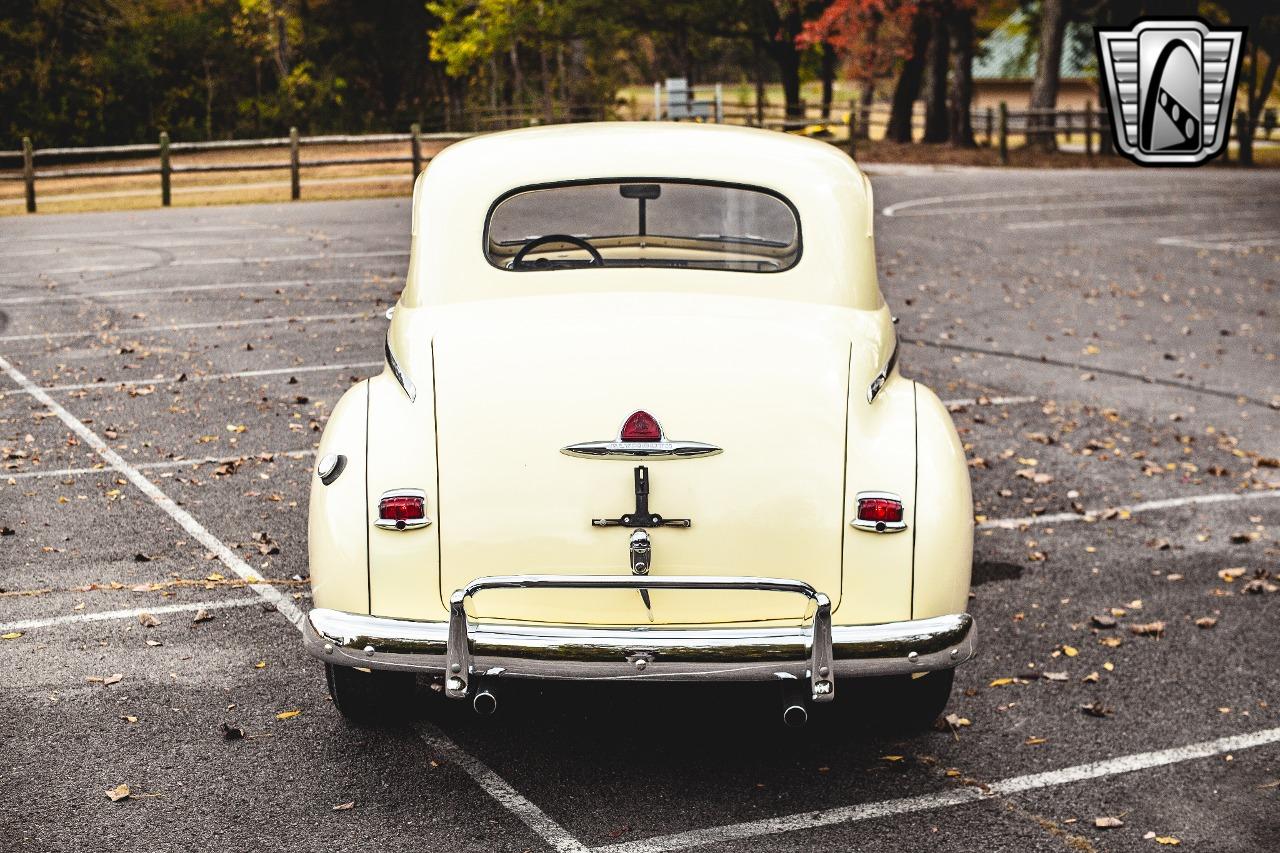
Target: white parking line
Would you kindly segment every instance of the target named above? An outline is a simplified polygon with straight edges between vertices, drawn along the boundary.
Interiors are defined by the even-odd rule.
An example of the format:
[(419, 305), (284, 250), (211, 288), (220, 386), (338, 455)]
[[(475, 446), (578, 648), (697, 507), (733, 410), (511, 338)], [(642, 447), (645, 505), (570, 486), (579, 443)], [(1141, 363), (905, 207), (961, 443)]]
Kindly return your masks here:
[[(135, 388), (139, 386), (205, 382), (262, 377), (289, 374), (365, 369), (384, 366), (385, 362), (381, 360), (327, 365), (306, 365), (215, 374), (183, 374), (179, 376), (158, 377), (48, 386), (39, 386), (46, 392), (62, 392), (91, 389), (104, 389), (109, 390)], [(15, 393), (27, 393), (24, 388), (0, 393), (0, 399)]]
[(418, 729), (418, 734), (425, 743), (451, 762), (459, 766), (487, 793), (541, 837), (554, 849), (563, 853), (587, 853), (588, 848), (580, 842), (482, 762), (469, 754), (433, 726), (421, 725)]
[(160, 264), (100, 265), (72, 267), (35, 272), (31, 271), (0, 272), (2, 278), (51, 276), (58, 275), (105, 272), (143, 272), (155, 270), (166, 270), (177, 267), (241, 264), (245, 265), (252, 264), (280, 263), (322, 260), (343, 260), (385, 257), (404, 257), (409, 254), (407, 250), (382, 250), (378, 251), (318, 253), (252, 257), (186, 258)]
[[(161, 510), (168, 515), (234, 573), (245, 580), (258, 581), (259, 574), (163, 492), (143, 474), (108, 446), (104, 440), (32, 382), (4, 358), (0, 355), (0, 369), (52, 412), (83, 441), (91, 447), (109, 464), (137, 487)], [(304, 614), (275, 587), (264, 583), (253, 583), (249, 588), (276, 607), (291, 623), (299, 626)]]
[(91, 299), (99, 299), (190, 292), (261, 289), (281, 289), (336, 284), (341, 285), (372, 284), (377, 283), (369, 280), (343, 277), (319, 279), (314, 278), (265, 281), (250, 281), (195, 285), (175, 285), (164, 287), (139, 287), (113, 290), (63, 293), (54, 293), (0, 300), (0, 308), (17, 305), (38, 304)]
[(1037, 402), (1038, 398), (1034, 396), (999, 396), (986, 398), (957, 398), (942, 401), (944, 406), (951, 408), (980, 405), (1013, 405)]
[(0, 631), (24, 631), (71, 623), (86, 623), (136, 618), (144, 613), (153, 615), (183, 612), (194, 612), (202, 609), (211, 610), (263, 605), (263, 599), (255, 596), (232, 599), (164, 605), (159, 605), (129, 609), (86, 613), (79, 613), (0, 624)]
[(668, 835), (592, 848), (592, 853), (659, 853), (795, 831), (856, 822), (945, 807), (1187, 762), (1274, 744), (1280, 742), (1280, 728), (1270, 728), (1247, 734), (1230, 736), (1168, 749), (1122, 756), (1041, 773), (1006, 778), (990, 785), (986, 792), (976, 787), (966, 787), (930, 794), (802, 813)]
[[(1280, 488), (1259, 491), (1205, 494), (1156, 500), (1113, 508), (1131, 514), (1196, 505), (1280, 498)], [(1067, 512), (1014, 518), (990, 519), (977, 523), (975, 529), (1017, 529), (1022, 527), (1075, 522), (1094, 522), (1099, 520), (1104, 510), (1094, 509), (1081, 513)]]
[(221, 328), (235, 328), (258, 325), (323, 322), (335, 322), (347, 320), (360, 320), (383, 319), (382, 313), (356, 312), (352, 313), (321, 315), (287, 316), (235, 319), (190, 323), (102, 329), (94, 328), (67, 331), (34, 333), (0, 336), (0, 343), (26, 341), (51, 340), (57, 338), (73, 338), (100, 335), (111, 335), (124, 336), (152, 332), (182, 331)]
[[(156, 470), (187, 467), (196, 468), (208, 465), (238, 462), (264, 455), (293, 459), (301, 459), (315, 454), (315, 449), (305, 450), (272, 451), (221, 457), (209, 457), (198, 459), (169, 460), (145, 463), (137, 463), (133, 466), (139, 470)], [(94, 468), (71, 468), (36, 470), (20, 472), (0, 472), (0, 479), (9, 480), (33, 479), (48, 477), (68, 477), (109, 473), (113, 470), (105, 466)]]
[[(242, 245), (246, 242), (251, 242), (255, 245), (266, 243), (307, 242), (326, 242), (325, 238), (314, 237), (306, 235), (280, 236), (254, 236), (237, 239), (224, 240), (212, 239), (163, 242), (150, 245), (144, 242), (149, 235), (142, 233), (135, 236), (127, 243), (90, 243), (77, 246), (75, 251), (79, 254), (99, 254), (162, 250), (168, 250), (179, 247), (190, 247), (207, 248), (229, 245)], [(64, 247), (50, 247), (18, 251), (5, 251), (5, 258), (66, 255), (71, 253)]]
[(1254, 248), (1280, 244), (1280, 236), (1272, 233), (1251, 238), (1244, 235), (1233, 235), (1231, 239), (1219, 240), (1197, 236), (1187, 237), (1165, 237), (1157, 239), (1156, 244), (1197, 249), (1231, 251), (1245, 251)]
[(40, 227), (27, 234), (0, 237), (0, 243), (58, 240), (75, 241), (86, 238), (115, 237), (123, 236), (130, 237), (144, 236), (150, 238), (160, 235), (198, 233), (240, 232), (250, 236), (263, 230), (279, 230), (280, 226), (250, 221), (237, 225), (213, 225), (159, 228), (141, 224), (136, 228), (124, 230), (111, 230), (64, 232), (47, 231)]
[[(1026, 197), (1031, 199), (1050, 198), (1057, 196), (1079, 196), (1081, 191), (1073, 189), (1055, 190), (1030, 190), (1010, 192), (989, 192), (926, 197), (907, 200), (890, 205), (882, 209), (881, 214), (887, 217), (897, 216), (902, 211), (918, 207), (941, 205), (957, 202)], [(1112, 195), (1125, 195), (1145, 193), (1147, 188), (1117, 188), (1090, 193), (1091, 197), (1102, 197)]]

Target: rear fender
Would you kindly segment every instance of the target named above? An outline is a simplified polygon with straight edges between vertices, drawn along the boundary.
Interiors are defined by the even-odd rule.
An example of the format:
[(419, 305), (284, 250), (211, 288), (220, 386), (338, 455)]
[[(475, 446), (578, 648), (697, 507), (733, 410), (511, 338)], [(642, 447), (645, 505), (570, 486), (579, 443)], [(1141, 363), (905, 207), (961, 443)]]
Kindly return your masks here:
[(912, 618), (918, 619), (963, 612), (967, 609), (971, 577), (974, 527), (972, 498), (969, 471), (963, 448), (949, 413), (933, 391), (914, 382), (919, 473), (913, 525), (915, 548)]
[(369, 613), (366, 496), (366, 445), (369, 384), (366, 380), (349, 388), (335, 406), (325, 427), (317, 453), (317, 461), (329, 454), (338, 454), (346, 459), (340, 474), (326, 486), (312, 467), (308, 533), (309, 570), (314, 606), (355, 613)]

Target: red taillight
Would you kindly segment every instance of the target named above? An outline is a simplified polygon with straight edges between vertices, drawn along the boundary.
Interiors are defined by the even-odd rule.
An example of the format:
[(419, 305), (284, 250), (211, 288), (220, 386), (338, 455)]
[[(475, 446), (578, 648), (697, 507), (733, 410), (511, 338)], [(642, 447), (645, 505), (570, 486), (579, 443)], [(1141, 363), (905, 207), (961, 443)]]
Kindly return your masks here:
[(420, 520), (425, 517), (425, 498), (413, 496), (382, 497), (379, 507), (380, 518), (388, 521), (403, 522)]
[(628, 417), (622, 428), (620, 439), (625, 442), (647, 442), (660, 441), (662, 437), (662, 431), (656, 419), (645, 411), (636, 411)]
[(859, 520), (877, 523), (889, 523), (902, 522), (904, 513), (901, 501), (885, 498), (860, 498), (858, 502), (857, 516)]

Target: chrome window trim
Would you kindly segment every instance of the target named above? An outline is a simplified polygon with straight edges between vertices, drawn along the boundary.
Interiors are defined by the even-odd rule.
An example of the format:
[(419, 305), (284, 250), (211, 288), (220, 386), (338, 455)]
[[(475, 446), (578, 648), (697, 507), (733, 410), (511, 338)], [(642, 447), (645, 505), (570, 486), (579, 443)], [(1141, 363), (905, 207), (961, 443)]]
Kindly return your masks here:
[(879, 394), (896, 365), (898, 357), (898, 345), (895, 339), (889, 358), (873, 379), (867, 390), (867, 401), (870, 405)]
[(861, 491), (855, 494), (855, 516), (850, 522), (851, 526), (861, 530), (877, 533), (896, 533), (907, 529), (906, 521), (892, 522), (875, 522), (863, 520), (857, 517), (857, 506), (863, 499), (886, 499), (896, 501), (903, 506), (905, 520), (906, 509), (901, 497), (897, 494), (883, 491)]
[(377, 528), (399, 532), (406, 530), (419, 529), (428, 526), (432, 523), (432, 519), (426, 515), (426, 494), (424, 490), (412, 488), (403, 488), (390, 490), (383, 492), (379, 499), (379, 506), (384, 499), (398, 497), (417, 497), (423, 499), (423, 517), (415, 520), (403, 520), (403, 526), (396, 520), (376, 518), (374, 523)]
[(404, 371), (395, 356), (390, 346), (389, 334), (385, 342), (385, 357), (391, 371), (412, 403), (416, 400), (416, 387)]

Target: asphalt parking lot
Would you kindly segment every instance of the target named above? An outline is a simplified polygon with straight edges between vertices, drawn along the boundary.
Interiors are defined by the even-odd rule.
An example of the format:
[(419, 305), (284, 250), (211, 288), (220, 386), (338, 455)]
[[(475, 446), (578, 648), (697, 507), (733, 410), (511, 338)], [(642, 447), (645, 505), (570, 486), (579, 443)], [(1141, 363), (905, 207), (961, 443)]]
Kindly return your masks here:
[(328, 701), (321, 664), (305, 656), (289, 617), (306, 610), (306, 488), (318, 431), (344, 387), (380, 369), (386, 308), (394, 303), (408, 259), (408, 199), (310, 203), (0, 219), (0, 666), (0, 762), (6, 774), (0, 828), (11, 850), (598, 850), (1161, 850), (1263, 851), (1280, 848), (1280, 315), (1280, 175), (1222, 170), (950, 171), (874, 170), (881, 283), (901, 323), (903, 373), (930, 383), (951, 406), (971, 461), (978, 520), (973, 598), (982, 654), (958, 672), (949, 725), (908, 737), (862, 727), (853, 709), (876, 695), (844, 686), (837, 707), (799, 732), (782, 729), (772, 692), (689, 687), (617, 690), (524, 686), (485, 719), (421, 689), (421, 711), (406, 725), (361, 730), (346, 726)]

